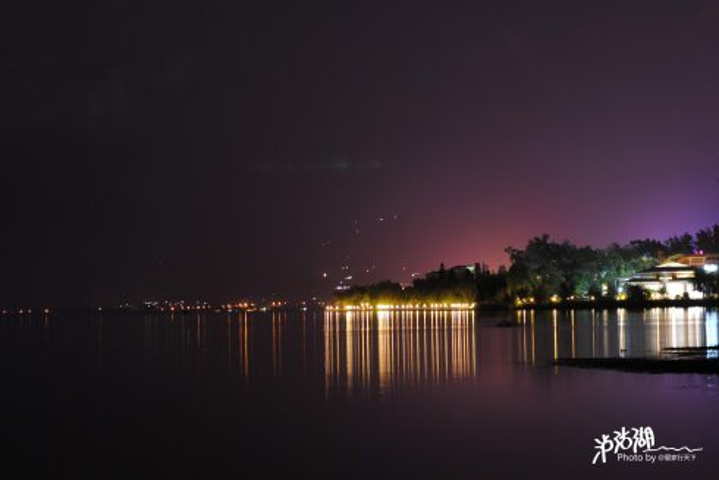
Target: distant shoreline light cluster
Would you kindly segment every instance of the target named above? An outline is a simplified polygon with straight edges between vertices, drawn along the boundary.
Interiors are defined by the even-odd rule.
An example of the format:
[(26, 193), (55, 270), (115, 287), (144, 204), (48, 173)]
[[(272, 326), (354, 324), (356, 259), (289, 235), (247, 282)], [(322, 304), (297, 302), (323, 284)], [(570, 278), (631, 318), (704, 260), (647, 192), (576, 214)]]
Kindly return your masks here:
[(409, 304), (376, 304), (365, 303), (357, 305), (327, 305), (324, 310), (342, 312), (353, 311), (419, 311), (442, 310), (473, 310), (477, 308), (477, 303), (433, 303), (429, 304), (425, 303)]

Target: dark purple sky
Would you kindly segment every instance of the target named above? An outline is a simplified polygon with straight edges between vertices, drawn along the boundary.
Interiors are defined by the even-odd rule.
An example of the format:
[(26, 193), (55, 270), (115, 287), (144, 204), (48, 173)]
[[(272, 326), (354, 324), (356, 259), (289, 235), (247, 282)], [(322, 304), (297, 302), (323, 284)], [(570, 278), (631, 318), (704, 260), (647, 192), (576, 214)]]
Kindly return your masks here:
[(386, 278), (408, 281), (411, 274), (446, 264), (486, 261), (494, 267), (507, 261), (503, 251), (541, 233), (597, 246), (639, 237), (665, 237), (719, 223), (719, 1), (570, 1), (380, 2), (124, 2), (24, 2), (0, 19), (1, 234), (0, 303), (83, 304), (166, 297), (229, 299), (252, 295), (326, 294), (346, 274), (359, 283)]

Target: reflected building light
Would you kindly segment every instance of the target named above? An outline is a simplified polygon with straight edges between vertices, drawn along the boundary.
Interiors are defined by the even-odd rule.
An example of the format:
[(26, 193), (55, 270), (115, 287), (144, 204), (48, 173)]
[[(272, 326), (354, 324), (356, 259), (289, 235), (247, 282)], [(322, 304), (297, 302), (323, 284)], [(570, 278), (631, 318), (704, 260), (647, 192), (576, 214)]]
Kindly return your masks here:
[[(666, 341), (666, 335), (663, 336), (663, 332), (661, 326), (658, 322), (654, 322), (653, 328), (656, 334), (656, 348), (654, 353), (660, 353), (662, 346), (662, 341)], [(651, 333), (651, 328), (647, 330)]]
[(609, 335), (609, 313), (606, 309), (602, 313), (603, 336), (602, 349), (604, 358), (610, 356)]
[(201, 346), (201, 336), (202, 338), (201, 331), (201, 320), (199, 314), (196, 317), (196, 340), (198, 348), (202, 347)]
[(719, 348), (719, 314), (715, 311), (707, 311), (705, 318), (705, 332), (706, 346), (714, 348), (711, 350), (707, 350), (707, 357), (716, 358), (718, 357), (719, 351), (716, 349)]
[(531, 336), (531, 362), (533, 366), (536, 363), (535, 350), (535, 311), (531, 310), (530, 314)]
[(521, 343), (522, 347), (520, 355), (520, 363), (528, 363), (527, 353), (527, 349), (526, 314), (526, 310), (516, 311), (517, 321), (519, 324), (520, 322), (522, 326), (521, 330), (522, 338)]
[(572, 338), (571, 340), (572, 352), (572, 358), (576, 358), (576, 340), (575, 317), (575, 311), (571, 309), (570, 313), (571, 331)]
[(283, 316), (276, 311), (272, 311), (272, 358), (273, 374), (277, 376), (281, 373), (282, 369), (282, 324)]
[(394, 370), (393, 359), (393, 331), (390, 325), (390, 314), (387, 312), (378, 312), (377, 317), (378, 333), (377, 337), (378, 347), (378, 372), (380, 391), (390, 387), (391, 372)]
[(673, 308), (669, 317), (670, 339), (670, 348), (677, 348), (680, 335), (679, 326), (679, 321), (676, 317), (676, 315)]
[(249, 377), (250, 369), (249, 332), (250, 327), (248, 319), (248, 315), (246, 312), (240, 315), (238, 326), (238, 345), (240, 349), (239, 355), (241, 360), (241, 369), (243, 377)]
[(617, 324), (619, 339), (619, 356), (622, 357), (626, 356), (627, 350), (627, 334), (626, 313), (624, 309), (618, 309), (617, 314), (618, 319)]
[(594, 309), (592, 309), (591, 312), (591, 333), (592, 333), (591, 337), (592, 341), (591, 346), (591, 354), (592, 358), (596, 358), (596, 318)]
[(690, 337), (690, 346), (697, 347), (706, 346), (705, 326), (705, 322), (701, 315), (702, 309), (699, 307), (691, 307), (685, 310), (687, 314), (687, 328), (689, 329)]
[(474, 312), (434, 311), (427, 312), (382, 310), (375, 312), (344, 313), (326, 312), (324, 333), (325, 343), (325, 367), (326, 393), (342, 390), (352, 393), (368, 393), (378, 386), (380, 392), (400, 387), (445, 384), (465, 380), (475, 374), (476, 355), (474, 337)]
[[(448, 302), (446, 303), (440, 303), (390, 304), (381, 303), (377, 304), (366, 303), (341, 305), (327, 305), (324, 310), (331, 311), (387, 311), (440, 310), (450, 311), (459, 310), (475, 310), (477, 303), (454, 303)], [(348, 289), (348, 286), (343, 286), (344, 289)]]
[(558, 348), (558, 313), (556, 309), (553, 309), (552, 312), (553, 336), (553, 357), (556, 363), (559, 357)]
[(353, 336), (353, 323), (354, 317), (351, 311), (346, 314), (345, 340), (346, 350), (345, 356), (346, 354), (345, 376), (347, 384), (347, 390), (351, 392), (353, 384), (354, 365), (353, 344), (354, 337)]

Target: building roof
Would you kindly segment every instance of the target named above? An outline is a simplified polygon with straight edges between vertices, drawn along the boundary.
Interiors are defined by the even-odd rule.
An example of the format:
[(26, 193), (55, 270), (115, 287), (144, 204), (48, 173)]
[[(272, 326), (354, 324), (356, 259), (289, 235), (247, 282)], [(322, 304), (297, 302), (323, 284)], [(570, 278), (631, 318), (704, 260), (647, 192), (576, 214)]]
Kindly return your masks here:
[(695, 271), (694, 267), (689, 266), (685, 264), (676, 262), (666, 262), (655, 266), (649, 269), (641, 271), (640, 273), (664, 272)]
[(695, 277), (696, 267), (689, 266), (678, 262), (665, 262), (654, 267), (636, 273), (627, 280), (627, 283), (647, 283), (673, 281), (690, 281)]

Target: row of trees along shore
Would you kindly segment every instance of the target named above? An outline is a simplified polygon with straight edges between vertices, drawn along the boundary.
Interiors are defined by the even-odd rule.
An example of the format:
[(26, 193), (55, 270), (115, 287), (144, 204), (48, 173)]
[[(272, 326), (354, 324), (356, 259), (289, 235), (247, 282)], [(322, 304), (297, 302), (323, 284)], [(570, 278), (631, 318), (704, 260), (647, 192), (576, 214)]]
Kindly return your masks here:
[[(575, 245), (568, 241), (557, 242), (547, 234), (530, 239), (524, 249), (510, 247), (505, 250), (510, 260), (509, 268), (502, 266), (493, 271), (482, 263), (476, 263), (472, 269), (465, 266), (447, 268), (442, 264), (439, 269), (414, 280), (411, 285), (404, 286), (396, 282), (386, 281), (363, 286), (359, 285), (335, 294), (337, 305), (417, 304), (452, 303), (507, 304), (530, 298), (537, 303), (553, 301), (617, 299), (619, 282), (637, 272), (650, 268), (660, 263), (698, 252), (707, 253), (719, 253), (719, 224), (700, 230), (693, 235), (688, 233), (661, 241), (654, 239), (637, 239), (623, 245), (614, 243), (604, 248)], [(699, 270), (697, 274), (697, 286), (709, 296), (719, 296), (719, 274), (709, 274)], [(641, 296), (642, 292), (630, 291), (630, 295)]]

